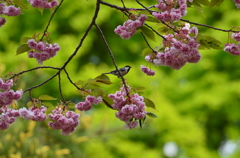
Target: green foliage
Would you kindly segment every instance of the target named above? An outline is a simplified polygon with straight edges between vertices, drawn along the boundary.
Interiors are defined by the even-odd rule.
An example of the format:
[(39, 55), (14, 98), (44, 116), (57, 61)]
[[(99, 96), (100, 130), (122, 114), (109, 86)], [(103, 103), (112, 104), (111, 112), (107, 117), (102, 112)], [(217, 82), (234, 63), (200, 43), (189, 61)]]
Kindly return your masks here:
[[(0, 157), (56, 157), (60, 158), (71, 157), (93, 158), (98, 157), (151, 158), (160, 157), (165, 158), (163, 151), (164, 144), (170, 141), (177, 142), (180, 151), (176, 157), (219, 158), (218, 150), (222, 142), (229, 139), (234, 141), (238, 141), (240, 132), (239, 123), (240, 118), (239, 111), (239, 104), (240, 100), (239, 93), (240, 86), (239, 77), (240, 73), (239, 58), (222, 51), (218, 48), (228, 41), (228, 34), (205, 28), (199, 27), (202, 37), (198, 39), (203, 41), (203, 46), (206, 50), (200, 51), (203, 57), (198, 64), (188, 64), (179, 71), (173, 70), (166, 67), (153, 68), (156, 72), (156, 77), (145, 76), (139, 69), (139, 65), (145, 62), (142, 56), (153, 52), (149, 49), (143, 50), (147, 47), (138, 33), (130, 40), (122, 40), (111, 31), (126, 20), (122, 17), (122, 13), (105, 7), (100, 13), (103, 17), (97, 21), (105, 35), (120, 67), (128, 64), (132, 66), (131, 72), (126, 76), (127, 82), (133, 86), (136, 92), (144, 91), (144, 96), (152, 100), (155, 105), (150, 104), (147, 109), (149, 117), (145, 120), (142, 129), (124, 130), (124, 123), (115, 118), (115, 112), (111, 108), (112, 100), (103, 97), (108, 107), (101, 105), (94, 106), (93, 110), (85, 113), (80, 113), (81, 122), (76, 131), (69, 136), (62, 136), (57, 130), (45, 130), (49, 127), (44, 123), (24, 120), (20, 118), (6, 131), (1, 131)], [(0, 42), (0, 52), (1, 56), (0, 61), (0, 71), (1, 77), (10, 71), (17, 72), (38, 66), (36, 61), (27, 58), (27, 53), (14, 57), (15, 51), (20, 44), (27, 42), (21, 38), (43, 30), (50, 15), (48, 11), (41, 15), (37, 9), (29, 8), (19, 19), (8, 18), (6, 24), (0, 30), (1, 35)], [(98, 86), (104, 87), (107, 92), (114, 93), (119, 85), (120, 79), (114, 76), (110, 76), (109, 80), (102, 76), (96, 79), (95, 77), (113, 67), (110, 57), (106, 54), (107, 50), (98, 36), (93, 30), (72, 62), (66, 68), (76, 85), (84, 85), (88, 84), (89, 88), (93, 88), (96, 93), (102, 93)], [(65, 1), (50, 26), (51, 40), (60, 44), (61, 50), (56, 57), (43, 64), (47, 65), (58, 66), (62, 65), (75, 48), (86, 27), (91, 19), (93, 7), (96, 1)], [(193, 9), (188, 9), (189, 13), (183, 18), (196, 22), (223, 28), (228, 30), (233, 26), (240, 26), (238, 12), (232, 1), (212, 0), (208, 5), (207, 9), (203, 7), (205, 1), (195, 1), (199, 11), (203, 10), (206, 19)], [(21, 77), (18, 83), (15, 87), (25, 89), (38, 84), (51, 76), (56, 71), (39, 69)], [(54, 80), (32, 92), (33, 97), (37, 97), (43, 94), (47, 94), (57, 98), (61, 98), (57, 84), (57, 80)], [(68, 82), (67, 77), (62, 76), (62, 88), (65, 98), (75, 103), (81, 101), (81, 96), (76, 91), (75, 87)], [(18, 106), (32, 106), (33, 102), (27, 103), (30, 99), (26, 93)], [(155, 36), (157, 43), (150, 40), (150, 44), (157, 47), (161, 43)], [(238, 149), (230, 158), (238, 158), (240, 154)], [(42, 102), (46, 107), (57, 106), (53, 103)], [(157, 21), (152, 20), (152, 25), (161, 29)], [(134, 1), (127, 1), (125, 5), (132, 6)], [(120, 1), (113, 1), (117, 5), (121, 5)], [(209, 8), (218, 6), (215, 10), (209, 10)], [(31, 16), (26, 19), (26, 15), (31, 12)], [(48, 114), (54, 108), (48, 108)], [(111, 80), (112, 85), (107, 84)], [(213, 48), (216, 43), (217, 48)]]

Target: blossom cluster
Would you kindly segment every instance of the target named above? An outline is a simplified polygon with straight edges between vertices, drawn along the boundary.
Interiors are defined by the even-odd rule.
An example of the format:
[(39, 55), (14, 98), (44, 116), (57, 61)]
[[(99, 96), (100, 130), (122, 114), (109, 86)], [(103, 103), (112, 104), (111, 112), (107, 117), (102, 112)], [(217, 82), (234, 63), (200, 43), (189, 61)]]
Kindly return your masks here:
[(19, 113), (20, 117), (21, 117), (27, 120), (40, 121), (44, 121), (46, 120), (46, 116), (45, 111), (46, 113), (46, 107), (43, 106), (39, 107), (34, 106), (30, 107), (29, 109), (27, 109), (24, 107), (20, 109), (19, 108)]
[(163, 45), (165, 48), (163, 52), (158, 52), (147, 55), (145, 58), (149, 63), (153, 63), (156, 66), (160, 65), (163, 66), (168, 66), (174, 69), (179, 69), (187, 63), (196, 63), (200, 60), (201, 56), (198, 50), (199, 45), (196, 39), (198, 33), (198, 29), (195, 27), (190, 28), (190, 26), (187, 22), (184, 27), (181, 28), (177, 33), (165, 35), (164, 36), (166, 40), (163, 41)]
[(240, 9), (240, 0), (232, 0), (234, 1), (237, 8)]
[(124, 22), (123, 26), (119, 25), (114, 31), (116, 34), (121, 35), (119, 36), (123, 39), (128, 39), (133, 36), (136, 32), (136, 29), (144, 25), (145, 21), (147, 18), (147, 16), (145, 15), (141, 15), (139, 16), (133, 16), (133, 19), (135, 20), (130, 20), (132, 19), (125, 21), (127, 22)]
[(0, 114), (1, 112), (0, 119), (0, 130), (5, 130), (9, 128), (9, 125), (13, 123), (14, 122), (15, 122), (17, 116), (18, 118), (19, 114), (18, 110), (8, 109), (10, 108), (4, 107), (0, 107)]
[(0, 3), (0, 23), (0, 27), (6, 23), (6, 19), (2, 17), (1, 17), (2, 15), (13, 16), (19, 16), (17, 15), (21, 14), (21, 10), (20, 7), (16, 7), (13, 5), (5, 5), (5, 3)]
[(81, 111), (88, 111), (92, 108), (92, 104), (96, 105), (101, 103), (102, 102), (102, 98), (103, 97), (99, 96), (97, 98), (93, 96), (89, 95), (88, 95), (85, 100), (84, 102), (80, 102), (77, 104), (76, 105), (76, 109), (77, 109)]
[(50, 44), (46, 42), (45, 43), (42, 41), (36, 42), (35, 39), (29, 39), (28, 42), (28, 47), (32, 49), (32, 50), (28, 52), (28, 57), (31, 58), (36, 58), (36, 59), (40, 65), (41, 63), (42, 65), (43, 61), (45, 61), (55, 56), (57, 51), (61, 50), (60, 49), (59, 45), (57, 43), (51, 44)]
[[(145, 107), (144, 98), (136, 93), (128, 97), (124, 86), (122, 86), (121, 89), (114, 94), (109, 94), (108, 97), (112, 99), (113, 99), (113, 106), (112, 104), (113, 109), (117, 110), (119, 112), (116, 112), (116, 117), (125, 122), (126, 124), (125, 128), (127, 129), (131, 129), (136, 127), (138, 124), (137, 120), (143, 119), (145, 116), (147, 112), (145, 111)], [(130, 90), (130, 87), (127, 87), (128, 91)]]
[(13, 80), (7, 80), (4, 82), (0, 77), (0, 107), (5, 106), (5, 107), (13, 103), (14, 100), (18, 100), (21, 99), (23, 93), (22, 90), (19, 90), (15, 92), (11, 89), (10, 89), (13, 85)]
[(28, 0), (28, 1), (30, 4), (31, 5), (36, 8), (50, 9), (58, 5), (60, 3), (56, 0), (55, 0), (48, 2), (48, 0)]
[(142, 65), (140, 67), (141, 71), (148, 75), (149, 76), (154, 76), (155, 75), (155, 71), (149, 69), (149, 68)]
[(76, 112), (70, 111), (66, 112), (64, 116), (62, 109), (60, 108), (57, 109), (53, 110), (52, 113), (49, 114), (49, 118), (53, 121), (50, 121), (48, 125), (52, 128), (58, 130), (62, 130), (61, 134), (62, 133), (64, 135), (68, 135), (76, 130), (76, 128), (78, 125), (80, 121), (79, 120), (80, 114), (74, 113)]
[(187, 7), (186, 0), (175, 0), (177, 1), (169, 0), (157, 0), (159, 3), (154, 6), (160, 10), (160, 12), (153, 12), (152, 15), (158, 19), (162, 21), (168, 22), (171, 21), (177, 21), (181, 19), (181, 17), (185, 16), (187, 12), (186, 9)]
[[(228, 52), (233, 55), (240, 55), (240, 44), (237, 44), (237, 45), (233, 43), (227, 43), (226, 45), (225, 43), (224, 51)], [(232, 38), (236, 41), (234, 42), (239, 42), (240, 40), (240, 33), (232, 33)]]

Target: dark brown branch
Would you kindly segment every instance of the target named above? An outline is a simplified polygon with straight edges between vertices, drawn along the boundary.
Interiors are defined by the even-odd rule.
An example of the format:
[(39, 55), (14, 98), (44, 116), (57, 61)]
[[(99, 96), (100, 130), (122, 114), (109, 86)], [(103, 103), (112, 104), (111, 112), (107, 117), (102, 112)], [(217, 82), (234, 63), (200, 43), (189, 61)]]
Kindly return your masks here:
[(83, 42), (91, 29), (94, 24), (98, 14), (100, 7), (100, 0), (97, 0), (96, 5), (96, 7), (94, 15), (90, 24), (86, 30), (83, 36), (80, 41), (78, 46), (77, 46), (75, 50), (67, 60), (61, 68), (58, 68), (59, 71), (51, 77), (45, 81), (38, 85), (32, 87), (25, 90), (24, 92), (26, 92), (41, 86), (43, 85), (54, 78), (55, 77), (60, 74), (61, 71), (64, 70), (67, 65), (77, 53), (80, 48), (81, 47)]

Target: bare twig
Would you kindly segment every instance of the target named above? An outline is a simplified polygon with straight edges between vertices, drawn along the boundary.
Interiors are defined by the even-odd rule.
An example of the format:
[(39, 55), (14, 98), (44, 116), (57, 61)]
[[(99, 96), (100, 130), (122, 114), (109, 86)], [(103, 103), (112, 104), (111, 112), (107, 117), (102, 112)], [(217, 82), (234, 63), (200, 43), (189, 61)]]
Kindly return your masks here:
[(65, 70), (67, 69), (63, 69), (65, 72), (67, 76), (67, 77), (71, 84), (72, 84), (79, 90), (85, 91), (84, 90), (83, 88), (79, 88), (75, 83), (74, 84), (70, 77), (67, 71)]
[(201, 24), (194, 22), (192, 22), (188, 20), (181, 19), (181, 21), (183, 21), (194, 25), (201, 26), (209, 28), (220, 31), (225, 32), (232, 32), (237, 33), (240, 31), (235, 31), (231, 29), (227, 30), (222, 29), (211, 26), (205, 24)]
[(48, 68), (53, 69), (60, 70), (60, 68), (48, 66), (43, 66), (41, 67), (37, 67), (27, 70), (23, 71), (19, 73), (15, 74), (6, 80), (8, 80), (14, 78), (27, 72), (28, 72), (39, 69)]
[(61, 0), (60, 4), (58, 5), (52, 14), (45, 29), (41, 38), (40, 41), (43, 39), (48, 29), (48, 27), (49, 27), (52, 20), (55, 14), (59, 8), (62, 4), (64, 0)]
[(58, 77), (58, 79), (59, 83), (58, 81), (59, 85), (59, 91), (63, 102), (65, 105), (66, 102), (64, 98), (62, 93), (61, 82), (61, 74), (59, 72)]
[(126, 84), (125, 80), (119, 71), (118, 67), (114, 58), (113, 52), (111, 50), (102, 31), (98, 25), (96, 24), (94, 24), (100, 33), (103, 40), (106, 46), (111, 57), (113, 63), (118, 73), (121, 78), (124, 85), (125, 90), (128, 97), (130, 98), (129, 92)]
[(141, 32), (142, 36), (143, 36), (144, 40), (150, 49), (154, 52), (156, 51), (151, 47), (146, 38), (144, 34)]

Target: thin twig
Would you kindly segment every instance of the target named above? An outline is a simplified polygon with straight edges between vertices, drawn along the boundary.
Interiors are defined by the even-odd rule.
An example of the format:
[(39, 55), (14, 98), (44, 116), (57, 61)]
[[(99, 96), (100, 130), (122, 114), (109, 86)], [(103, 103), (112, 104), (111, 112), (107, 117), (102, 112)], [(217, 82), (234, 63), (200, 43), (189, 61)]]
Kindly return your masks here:
[(59, 91), (63, 102), (65, 105), (66, 102), (64, 98), (62, 93), (61, 82), (61, 74), (59, 72), (58, 77), (58, 79), (59, 83), (58, 81), (59, 85)]
[(45, 84), (49, 81), (53, 79), (55, 77), (60, 73), (60, 69), (56, 74), (51, 77), (40, 84), (27, 89), (24, 91), (23, 90), (24, 93), (31, 90), (39, 87)]
[(144, 40), (150, 49), (154, 52), (156, 51), (151, 47), (146, 38), (144, 34), (141, 32), (142, 36), (143, 36)]
[(144, 25), (146, 26), (152, 30), (152, 31), (165, 40), (168, 40), (162, 35), (161, 35), (155, 30), (150, 26), (146, 24)]
[(240, 31), (235, 31), (231, 29), (227, 30), (218, 28), (204, 24), (200, 24), (195, 22), (192, 22), (188, 20), (180, 19), (180, 20), (194, 25), (201, 26), (202, 26), (216, 30), (224, 32), (232, 32), (237, 33)]
[(53, 69), (60, 70), (60, 68), (48, 66), (43, 66), (41, 67), (37, 67), (27, 70), (23, 71), (19, 73), (15, 74), (6, 80), (8, 80), (14, 78), (27, 72), (28, 72), (38, 69), (48, 68)]
[(63, 69), (65, 72), (67, 76), (67, 77), (71, 84), (72, 84), (79, 90), (84, 91), (84, 89), (83, 88), (79, 88), (71, 79), (67, 71), (65, 70), (67, 69)]
[(118, 67), (114, 58), (113, 52), (111, 50), (102, 31), (98, 25), (96, 24), (94, 24), (100, 33), (101, 36), (106, 46), (108, 51), (110, 54), (110, 56), (115, 67), (118, 73), (121, 78), (124, 85), (125, 90), (128, 97), (130, 98), (129, 92), (126, 84), (125, 80), (119, 71)]
[(52, 14), (45, 29), (43, 33), (43, 35), (40, 40), (41, 41), (44, 37), (48, 29), (48, 27), (49, 27), (52, 20), (55, 14), (59, 8), (62, 4), (64, 0), (61, 0), (60, 4), (58, 5)]

